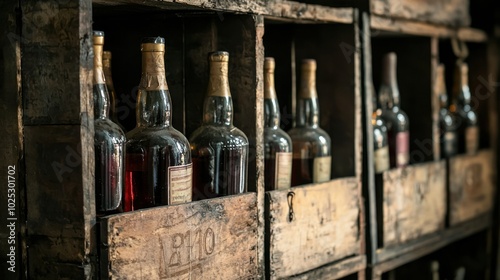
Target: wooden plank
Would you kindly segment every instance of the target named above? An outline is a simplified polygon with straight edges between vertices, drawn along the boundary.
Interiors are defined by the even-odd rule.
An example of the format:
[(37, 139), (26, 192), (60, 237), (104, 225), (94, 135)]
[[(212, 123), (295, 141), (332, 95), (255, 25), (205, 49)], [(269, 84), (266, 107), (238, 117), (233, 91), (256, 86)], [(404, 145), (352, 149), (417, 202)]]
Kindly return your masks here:
[[(22, 61), (23, 87), (23, 99), (24, 107), (23, 118), (25, 125), (50, 124), (80, 124), (80, 93), (79, 72), (80, 65), (79, 60), (81, 48), (80, 39), (87, 35), (79, 32), (81, 24), (92, 24), (87, 19), (91, 17), (91, 11), (80, 10), (80, 4), (75, 1), (66, 1), (62, 2), (47, 0), (45, 1), (27, 1), (22, 3), (22, 29), (23, 57)], [(80, 14), (84, 12), (86, 17), (81, 18), (87, 23), (80, 22)], [(76, 81), (70, 83), (61, 81)], [(86, 5), (90, 6), (89, 0)]]
[(313, 22), (326, 22), (353, 23), (353, 8), (337, 8), (300, 3), (293, 1), (267, 1), (263, 0), (253, 1), (249, 0), (241, 1), (189, 0), (162, 0), (158, 1), (148, 0), (93, 0), (93, 3), (104, 6), (116, 7), (125, 5), (132, 6), (136, 6), (141, 9), (145, 7), (150, 7), (154, 9), (175, 10), (213, 11), (235, 13), (245, 13), (265, 16), (271, 18), (278, 20), (304, 21)]
[(472, 220), (425, 237), (407, 243), (400, 246), (389, 248), (380, 248), (377, 252), (379, 262), (374, 265), (373, 269), (375, 275), (383, 273), (394, 269), (400, 266), (413, 261), (438, 250), (451, 244), (488, 228), (491, 224), (491, 215), (483, 215)]
[[(432, 36), (444, 38), (450, 38), (457, 37), (461, 40), (468, 42), (486, 42), (488, 38), (487, 34), (483, 31), (477, 29), (465, 27), (455, 29), (443, 26), (435, 25), (422, 22), (401, 19), (389, 18), (376, 15), (371, 15), (371, 28), (380, 31), (387, 31), (392, 33), (423, 36)], [(374, 34), (383, 35), (383, 32), (373, 32)]]
[(201, 201), (186, 204), (153, 208), (106, 217), (101, 220), (101, 233), (103, 265), (101, 278), (106, 279), (247, 279), (257, 276), (257, 198), (254, 192), (240, 195)]
[(5, 224), (0, 230), (0, 259), (1, 263), (0, 268), (6, 280), (13, 279), (20, 279), (22, 272), (26, 267), (25, 237), (23, 233), (25, 229), (22, 217), (25, 215), (24, 206), (24, 183), (22, 175), (24, 171), (23, 150), (23, 139), (21, 117), (21, 80), (20, 69), (21, 65), (20, 32), (19, 19), (15, 9), (19, 9), (19, 1), (1, 1), (0, 6), (0, 23), (1, 28), (0, 46), (2, 50), (0, 57), (1, 72), (0, 79), (0, 136), (0, 171), (0, 181), (3, 186), (0, 190), (0, 202), (5, 206), (4, 211), (0, 211), (0, 218)]
[(85, 141), (87, 137), (83, 136), (79, 125), (69, 126), (25, 126), (26, 187), (28, 212), (27, 219), (27, 226), (29, 245), (29, 275), (36, 275), (37, 279), (55, 279), (67, 274), (80, 278), (89, 277), (93, 274), (95, 269), (91, 263), (91, 246), (95, 246), (91, 240), (92, 216), (95, 216), (93, 185), (93, 179), (86, 177), (94, 158), (88, 156), (88, 151), (94, 151), (87, 144), (82, 151), (81, 141)]
[[(287, 190), (268, 192), (266, 196), (266, 204), (269, 210), (265, 217), (269, 220), (269, 235), (270, 279), (279, 279), (305, 272), (318, 267), (349, 256), (359, 254), (360, 250), (360, 230), (359, 226), (360, 204), (360, 199), (358, 195), (358, 189), (359, 181), (354, 178), (347, 178), (330, 181), (325, 183), (294, 188)], [(294, 218), (290, 220), (291, 211)]]
[(446, 170), (444, 161), (428, 163), (410, 166), (403, 168), (390, 170), (383, 173), (383, 200), (378, 202), (383, 204), (383, 243), (385, 247), (396, 244), (400, 244), (437, 231), (444, 228), (445, 223), (446, 205)]
[(22, 26), (21, 41), (23, 50), (22, 65), (23, 113), (25, 148), (27, 208), (28, 276), (40, 279), (54, 279), (66, 276), (73, 279), (92, 278), (95, 274), (95, 235), (94, 231), (95, 217), (93, 130), (92, 65), (91, 16), (92, 4), (90, 0), (82, 1), (67, 1), (45, 0), (43, 1), (25, 1), (21, 3)]
[(473, 218), (490, 211), (493, 207), (494, 185), (495, 175), (493, 171), (495, 164), (493, 160), (493, 152), (490, 150), (482, 150), (476, 155), (460, 155), (449, 159), (449, 190), (450, 194), (449, 215), (449, 221), (450, 225), (455, 225)]
[(326, 265), (317, 269), (298, 275), (287, 278), (293, 280), (319, 279), (336, 279), (340, 278), (362, 271), (366, 268), (366, 256), (360, 255), (361, 256), (356, 256), (337, 262), (333, 264)]
[(469, 0), (448, 0), (432, 1), (410, 0), (370, 0), (370, 6), (371, 12), (377, 15), (393, 17), (410, 19), (433, 23), (455, 26), (467, 26), (470, 24), (469, 7)]

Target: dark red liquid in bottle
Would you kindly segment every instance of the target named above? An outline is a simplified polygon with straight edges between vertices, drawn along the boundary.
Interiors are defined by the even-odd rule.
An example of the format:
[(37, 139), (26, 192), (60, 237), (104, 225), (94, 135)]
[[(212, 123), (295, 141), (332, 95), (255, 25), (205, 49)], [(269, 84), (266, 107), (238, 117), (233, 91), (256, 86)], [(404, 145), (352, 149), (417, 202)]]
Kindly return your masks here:
[(314, 162), (314, 158), (298, 159), (294, 158), (292, 164), (292, 186), (294, 186), (312, 183), (313, 182)]

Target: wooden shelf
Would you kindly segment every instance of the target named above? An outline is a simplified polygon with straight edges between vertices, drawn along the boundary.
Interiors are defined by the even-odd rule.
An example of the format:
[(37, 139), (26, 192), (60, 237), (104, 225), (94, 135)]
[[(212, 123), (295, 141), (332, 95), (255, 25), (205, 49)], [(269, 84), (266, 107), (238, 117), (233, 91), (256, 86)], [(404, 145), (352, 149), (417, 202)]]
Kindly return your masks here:
[(268, 19), (279, 21), (287, 21), (309, 23), (353, 23), (354, 8), (336, 8), (317, 5), (306, 4), (292, 1), (247, 1), (243, 2), (239, 1), (224, 1), (224, 2), (209, 0), (162, 0), (158, 1), (150, 0), (94, 0), (91, 2), (100, 6), (112, 8), (132, 6), (134, 11), (151, 9), (175, 11), (189, 11), (193, 12), (210, 11), (216, 12), (217, 11), (237, 13), (246, 13), (260, 15), (264, 16)]
[(452, 28), (444, 26), (408, 20), (382, 17), (381, 16), (371, 15), (370, 24), (372, 30), (372, 37), (384, 35), (409, 35), (426, 36), (444, 38), (450, 38), (457, 37), (461, 40), (469, 42), (486, 42), (488, 38), (487, 34), (482, 30), (466, 27), (456, 28)]
[(330, 264), (321, 267), (314, 270), (290, 277), (288, 279), (296, 280), (315, 279), (326, 279), (324, 278), (333, 279), (333, 278), (337, 279), (365, 270), (367, 265), (365, 256), (363, 255), (349, 258)]
[(374, 274), (380, 275), (385, 272), (386, 272), (436, 251), (450, 244), (486, 229), (491, 225), (491, 216), (488, 214), (485, 215), (435, 234), (413, 241), (401, 246), (380, 249), (376, 252), (378, 263), (374, 265), (373, 270)]

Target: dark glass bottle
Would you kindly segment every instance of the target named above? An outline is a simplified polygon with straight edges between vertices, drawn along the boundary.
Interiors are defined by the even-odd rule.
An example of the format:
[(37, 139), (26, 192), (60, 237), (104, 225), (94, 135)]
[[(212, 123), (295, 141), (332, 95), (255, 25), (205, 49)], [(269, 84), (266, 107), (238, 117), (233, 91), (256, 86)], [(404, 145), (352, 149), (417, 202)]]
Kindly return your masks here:
[(373, 106), (372, 121), (373, 132), (374, 158), (374, 170), (376, 175), (382, 173), (390, 168), (389, 147), (387, 129), (385, 122), (381, 115), (382, 111), (378, 106), (377, 97), (374, 94), (372, 101)]
[(106, 86), (107, 86), (110, 99), (110, 119), (115, 123), (119, 125), (121, 129), (125, 131), (124, 128), (119, 121), (117, 115), (116, 107), (117, 103), (116, 94), (112, 77), (112, 70), (111, 66), (112, 54), (110, 51), (103, 51), (103, 69), (105, 77)]
[(164, 62), (165, 40), (160, 37), (149, 37), (142, 40), (141, 48), (142, 52), (142, 74), (138, 92), (138, 98), (136, 112), (136, 127), (127, 134), (127, 156), (125, 198), (125, 211), (129, 211), (161, 205), (169, 205), (190, 202), (192, 198), (192, 165), (189, 144), (185, 136), (171, 126), (172, 113), (171, 100), (166, 80)]
[(301, 81), (297, 105), (296, 120), (296, 125), (288, 133), (292, 140), (293, 146), (292, 181), (292, 186), (329, 181), (331, 178), (331, 143), (330, 136), (323, 130), (319, 126), (319, 106), (316, 88), (316, 61), (312, 59), (302, 60)]
[(468, 83), (468, 65), (462, 62), (458, 62), (455, 72), (454, 89), (453, 87), (454, 102), (450, 109), (454, 113), (457, 118), (458, 149), (459, 153), (475, 154), (478, 150), (479, 146), (479, 131), (477, 115), (473, 110), (471, 106), (471, 94)]
[(400, 98), (396, 72), (397, 59), (396, 54), (391, 52), (385, 55), (383, 59), (383, 64), (381, 84), (379, 92), (379, 102), (381, 106), (382, 112), (381, 116), (385, 122), (388, 130), (390, 164), (391, 168), (398, 167), (402, 167), (408, 165), (410, 160), (409, 151), (409, 120), (405, 112), (400, 109)]
[(290, 188), (291, 184), (292, 160), (292, 142), (290, 136), (280, 128), (280, 112), (274, 84), (274, 75), (275, 63), (274, 58), (266, 57), (264, 63), (264, 140), (265, 162), (265, 187), (266, 191), (284, 189)]
[(194, 169), (193, 184), (193, 199), (198, 200), (242, 193), (247, 191), (248, 142), (246, 135), (233, 125), (233, 107), (228, 78), (228, 69), (229, 53), (220, 51), (209, 54), (209, 66), (210, 64), (208, 87), (204, 102), (202, 126), (195, 130), (190, 138)]
[(93, 89), (94, 111), (94, 126), (95, 134), (94, 138), (95, 160), (95, 183), (96, 205), (96, 212), (98, 216), (120, 212), (122, 211), (122, 204), (124, 181), (125, 155), (125, 146), (126, 140), (124, 132), (120, 128), (120, 127), (109, 119), (109, 98), (103, 71), (102, 59), (102, 55), (104, 40), (104, 32), (98, 31), (93, 31), (94, 57)]
[(439, 99), (440, 105), (439, 115), (440, 133), (440, 142), (441, 158), (447, 158), (456, 155), (458, 150), (458, 142), (456, 130), (457, 129), (457, 125), (455, 121), (455, 117), (451, 114), (448, 108), (448, 99), (445, 82), (445, 69), (444, 65), (440, 64), (437, 69), (436, 86), (437, 94)]

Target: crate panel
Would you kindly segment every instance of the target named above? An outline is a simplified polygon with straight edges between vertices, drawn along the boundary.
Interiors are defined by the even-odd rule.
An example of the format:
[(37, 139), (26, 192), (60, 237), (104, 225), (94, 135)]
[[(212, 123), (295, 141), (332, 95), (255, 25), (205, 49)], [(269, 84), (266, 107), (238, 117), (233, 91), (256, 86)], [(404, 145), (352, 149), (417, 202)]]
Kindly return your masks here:
[(101, 245), (101, 275), (104, 279), (248, 279), (257, 275), (258, 268), (257, 255), (258, 244), (257, 231), (257, 200), (255, 192), (241, 195), (189, 203), (182, 205), (159, 207), (111, 216), (103, 218), (101, 222), (101, 239), (104, 244)]
[[(269, 211), (265, 214), (269, 224), (269, 245), (270, 275), (272, 279), (278, 279), (301, 273), (349, 256), (359, 254), (361, 246), (359, 221), (360, 215), (359, 184), (358, 180), (354, 178), (346, 178), (329, 181), (325, 183), (294, 188), (286, 190), (268, 192), (266, 196), (266, 205)], [(291, 211), (294, 217), (290, 220)]]
[(409, 166), (404, 168), (390, 170), (383, 173), (382, 197), (379, 201), (382, 205), (383, 246), (387, 246), (395, 244), (401, 244), (413, 239), (444, 229), (446, 209), (446, 169), (444, 161)]
[(477, 155), (461, 155), (453, 157), (449, 161), (449, 191), (450, 195), (449, 202), (449, 221), (450, 225), (455, 225), (479, 216), (490, 211), (493, 205), (495, 175), (493, 171), (494, 169), (493, 154), (492, 150), (481, 150)]

